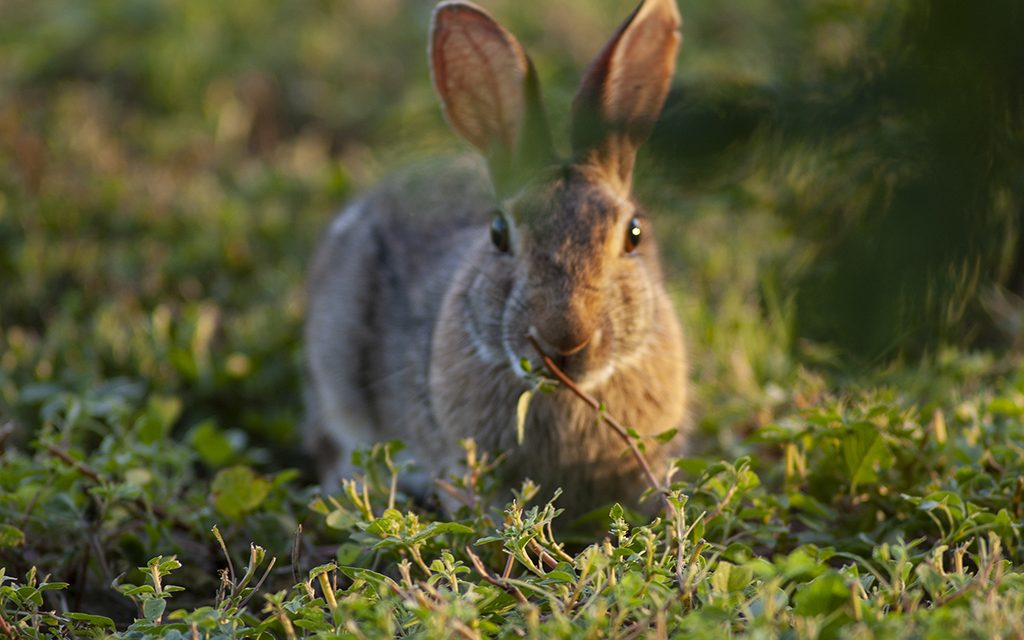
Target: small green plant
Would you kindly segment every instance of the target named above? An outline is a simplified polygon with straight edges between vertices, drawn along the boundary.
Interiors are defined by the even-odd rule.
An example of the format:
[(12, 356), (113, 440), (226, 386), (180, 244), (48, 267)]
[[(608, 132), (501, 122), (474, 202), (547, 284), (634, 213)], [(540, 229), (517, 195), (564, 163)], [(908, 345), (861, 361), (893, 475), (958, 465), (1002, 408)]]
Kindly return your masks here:
[(119, 592), (137, 605), (139, 612), (139, 618), (130, 628), (144, 633), (161, 625), (168, 600), (177, 592), (184, 591), (184, 587), (164, 583), (164, 579), (174, 570), (181, 568), (181, 563), (174, 557), (166, 558), (159, 556), (149, 560), (146, 566), (138, 568), (146, 577), (145, 583), (140, 585), (114, 583)]

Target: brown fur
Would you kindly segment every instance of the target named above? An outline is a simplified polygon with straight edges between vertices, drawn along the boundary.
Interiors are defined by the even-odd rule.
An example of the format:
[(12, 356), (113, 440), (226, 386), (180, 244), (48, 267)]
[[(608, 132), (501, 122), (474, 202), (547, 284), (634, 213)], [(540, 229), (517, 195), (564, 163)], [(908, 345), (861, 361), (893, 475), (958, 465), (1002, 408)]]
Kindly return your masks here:
[[(679, 21), (672, 0), (646, 0), (605, 48), (616, 53), (591, 69), (576, 104), (607, 126), (607, 134), (587, 137), (574, 150), (575, 162), (536, 164), (536, 150), (549, 148), (541, 110), (527, 107), (540, 96), (532, 94), (532, 67), (518, 43), (482, 11), (465, 3), (445, 3), (436, 11), (434, 42), (448, 42), (448, 29), (475, 42), (484, 60), (432, 50), (435, 78), (449, 78), (438, 89), (456, 131), (472, 131), (471, 141), (488, 155), (489, 172), (478, 161), (451, 158), (395, 176), (341, 214), (322, 243), (312, 269), (306, 339), (309, 377), (306, 437), (327, 485), (351, 473), (348, 460), (353, 448), (388, 439), (402, 439), (424, 473), (408, 482), (413, 490), (426, 491), (430, 479), (456, 472), (462, 457), (459, 440), (473, 437), (481, 449), (507, 453), (504, 475), (512, 486), (528, 476), (547, 490), (564, 489), (561, 505), (576, 513), (616, 500), (634, 505), (645, 483), (619, 437), (595, 420), (594, 412), (566, 389), (535, 396), (527, 416), (524, 444), (516, 444), (516, 400), (528, 388), (518, 364), (522, 357), (539, 362), (526, 337), (532, 334), (572, 377), (623, 422), (647, 437), (684, 425), (688, 389), (682, 333), (662, 281), (652, 230), (628, 196), (630, 175), (623, 174), (623, 149), (631, 159), (662, 105), (674, 62), (676, 36), (661, 39), (661, 62), (648, 72), (636, 69), (631, 52), (632, 28), (674, 34)], [(642, 104), (634, 106), (628, 123), (610, 122), (609, 94), (616, 110), (629, 110), (623, 91), (599, 92), (589, 105), (588, 90), (627, 76), (642, 89)], [(509, 70), (489, 95), (466, 98), (452, 78), (475, 77), (477, 64)], [(498, 204), (513, 227), (510, 252), (502, 254), (490, 241), (488, 227)], [(660, 475), (681, 446), (679, 438), (667, 446), (647, 441), (648, 457)], [(624, 251), (630, 220), (640, 216), (643, 238), (634, 254)], [(482, 103), (506, 107), (501, 118), (485, 118), (474, 112)], [(461, 113), (473, 113), (471, 122), (458, 122)], [(488, 172), (502, 197), (496, 198)]]

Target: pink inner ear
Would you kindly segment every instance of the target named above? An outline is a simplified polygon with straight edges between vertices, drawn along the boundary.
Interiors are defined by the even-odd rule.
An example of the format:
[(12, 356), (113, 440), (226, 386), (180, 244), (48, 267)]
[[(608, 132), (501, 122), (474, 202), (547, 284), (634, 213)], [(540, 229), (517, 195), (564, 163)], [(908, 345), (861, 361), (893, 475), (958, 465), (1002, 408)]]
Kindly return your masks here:
[(665, 100), (674, 70), (680, 36), (677, 30), (682, 23), (674, 0), (647, 0), (621, 35), (612, 52), (601, 96), (605, 119), (609, 122), (622, 124), (646, 138), (646, 130), (656, 121)]
[(574, 102), (572, 139), (574, 152), (581, 159), (604, 170), (618, 180), (617, 187), (628, 192), (637, 149), (648, 137), (656, 121), (666, 98), (675, 66), (675, 60), (680, 38), (677, 30), (682, 23), (674, 0), (645, 0), (623, 24), (592, 63), (581, 84)]
[(464, 6), (443, 7), (436, 16), (431, 52), (435, 83), (452, 127), (481, 151), (489, 154), (496, 146), (508, 151), (514, 150), (518, 141), (525, 110), (524, 80), (529, 68), (525, 53), (508, 32), (480, 11)]

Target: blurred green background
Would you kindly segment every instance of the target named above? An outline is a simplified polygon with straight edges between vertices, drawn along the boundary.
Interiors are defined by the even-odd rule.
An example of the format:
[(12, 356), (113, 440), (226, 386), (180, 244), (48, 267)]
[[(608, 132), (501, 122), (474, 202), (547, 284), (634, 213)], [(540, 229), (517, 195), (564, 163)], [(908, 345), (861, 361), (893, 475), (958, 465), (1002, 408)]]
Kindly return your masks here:
[[(291, 449), (246, 448), (247, 443), (291, 442), (301, 407), (300, 341), (304, 274), (318, 233), (341, 204), (401, 164), (464, 146), (447, 130), (430, 87), (425, 51), (432, 0), (364, 0), (229, 3), (204, 0), (0, 0), (0, 415), (36, 421), (36, 401), (61, 388), (81, 390), (122, 380), (184, 398), (182, 424), (198, 447), (213, 433), (252, 455), (284, 464), (300, 460)], [(794, 389), (826, 385), (813, 371), (850, 372), (924, 358), (942, 363), (952, 349), (988, 349), (998, 359), (1024, 343), (1024, 213), (1024, 6), (1016, 0), (979, 4), (953, 0), (723, 0), (715, 3), (680, 0), (685, 36), (673, 91), (654, 138), (642, 153), (638, 195), (659, 219), (659, 239), (693, 354), (698, 414), (709, 441), (728, 446), (736, 431), (765, 422)], [(583, 68), (634, 4), (628, 0), (480, 1), (525, 43), (539, 69), (552, 119), (564, 149), (570, 100)]]

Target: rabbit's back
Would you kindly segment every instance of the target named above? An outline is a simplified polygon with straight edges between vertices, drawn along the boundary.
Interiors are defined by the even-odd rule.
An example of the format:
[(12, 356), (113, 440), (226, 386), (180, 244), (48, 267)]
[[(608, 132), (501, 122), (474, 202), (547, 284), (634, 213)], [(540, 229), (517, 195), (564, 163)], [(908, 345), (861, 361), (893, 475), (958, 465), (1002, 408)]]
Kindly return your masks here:
[(318, 249), (310, 275), (306, 338), (308, 384), (306, 394), (307, 414), (304, 434), (307, 446), (317, 457), (326, 484), (351, 475), (350, 456), (354, 449), (392, 438), (406, 441), (416, 458), (446, 454), (450, 443), (442, 442), (431, 413), (428, 386), (431, 338), (443, 298), (454, 273), (478, 238), (484, 236), (494, 202), (483, 165), (473, 158), (451, 158), (417, 166), (395, 175), (343, 210), (329, 227)]

